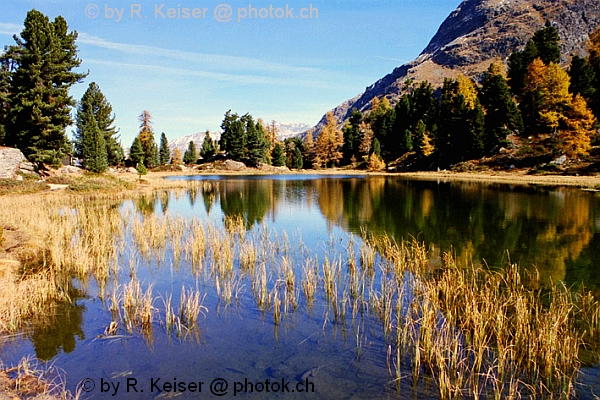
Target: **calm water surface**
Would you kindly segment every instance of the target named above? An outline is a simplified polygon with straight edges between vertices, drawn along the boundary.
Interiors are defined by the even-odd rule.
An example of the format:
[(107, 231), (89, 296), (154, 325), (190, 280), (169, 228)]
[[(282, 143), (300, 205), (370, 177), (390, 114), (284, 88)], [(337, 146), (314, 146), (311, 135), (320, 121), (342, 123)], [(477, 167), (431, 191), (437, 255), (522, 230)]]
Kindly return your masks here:
[[(548, 286), (560, 280), (570, 285), (584, 285), (596, 292), (600, 286), (600, 194), (577, 189), (510, 185), (406, 180), (395, 177), (300, 176), (190, 177), (172, 179), (196, 179), (202, 182), (189, 191), (165, 192), (120, 204), (118, 210), (124, 217), (167, 216), (194, 217), (222, 228), (225, 217), (242, 217), (247, 229), (246, 237), (256, 241), (267, 239), (289, 245), (298, 283), (302, 273), (301, 266), (307, 257), (333, 258), (360, 244), (361, 231), (389, 235), (398, 241), (418, 239), (430, 248), (432, 264), (439, 263), (445, 252), (451, 252), (455, 257), (496, 268), (512, 262), (529, 269), (539, 269), (542, 284)], [(150, 382), (203, 382), (202, 393), (178, 393), (178, 398), (212, 398), (209, 384), (219, 377), (230, 385), (225, 398), (233, 398), (233, 383), (289, 382), (291, 390), (308, 378), (314, 386), (314, 393), (256, 393), (241, 393), (237, 397), (266, 398), (413, 398), (409, 377), (399, 393), (392, 384), (386, 356), (388, 347), (380, 326), (366, 314), (361, 321), (344, 323), (334, 321), (324, 301), (317, 301), (309, 310), (302, 295), (297, 310), (286, 316), (278, 327), (271, 316), (259, 310), (252, 296), (249, 280), (240, 280), (239, 300), (226, 307), (220, 302), (212, 279), (194, 274), (188, 262), (174, 260), (169, 248), (160, 262), (143, 258), (133, 245), (129, 232), (119, 257), (120, 271), (115, 284), (129, 281), (132, 268), (145, 287), (153, 283), (156, 297), (172, 293), (177, 300), (182, 286), (196, 288), (206, 295), (198, 339), (185, 340), (165, 334), (165, 328), (156, 323), (150, 340), (139, 334), (116, 340), (97, 339), (111, 321), (111, 313), (100, 299), (100, 290), (95, 282), (77, 283), (80, 295), (75, 304), (58, 308), (52, 323), (33, 328), (31, 333), (2, 345), (2, 357), (8, 362), (16, 362), (25, 354), (35, 354), (67, 372), (67, 387), (74, 391), (78, 382), (90, 377), (97, 387), (85, 398), (111, 398), (115, 387), (101, 394), (101, 382), (121, 383), (115, 398), (149, 399), (167, 397), (151, 391)], [(138, 392), (126, 390), (127, 379), (136, 379)], [(589, 368), (586, 380), (593, 380), (599, 371)], [(162, 298), (155, 299), (155, 307), (162, 307)]]

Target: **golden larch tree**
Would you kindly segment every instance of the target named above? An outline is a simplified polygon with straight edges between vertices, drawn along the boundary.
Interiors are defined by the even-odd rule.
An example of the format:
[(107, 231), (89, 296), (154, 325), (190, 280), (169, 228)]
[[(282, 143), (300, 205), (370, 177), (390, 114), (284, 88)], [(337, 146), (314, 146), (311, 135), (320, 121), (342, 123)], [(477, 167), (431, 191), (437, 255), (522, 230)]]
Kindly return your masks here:
[(155, 144), (153, 128), (152, 116), (148, 110), (144, 110), (139, 117), (140, 125), (140, 131), (138, 137), (142, 145), (144, 152), (146, 159), (151, 152), (153, 144)]
[(313, 135), (314, 129), (310, 129), (307, 133), (305, 138), (304, 141), (304, 145), (305, 151), (303, 155), (303, 156), (308, 162), (313, 163), (314, 163), (315, 153), (315, 146), (314, 137)]
[(473, 81), (469, 78), (461, 74), (457, 77), (458, 93), (464, 96), (466, 107), (470, 110), (474, 110), (478, 103), (478, 95), (477, 90)]
[(595, 128), (596, 120), (592, 112), (588, 107), (586, 100), (578, 93), (573, 100), (570, 109), (564, 117), (559, 132), (559, 146), (564, 153), (569, 157), (574, 158), (587, 155), (591, 147), (591, 140), (596, 131)]
[(372, 148), (372, 144), (374, 136), (374, 133), (369, 123), (362, 121), (359, 126), (360, 137), (359, 152), (366, 160), (371, 152)]
[(325, 165), (335, 165), (342, 159), (343, 133), (338, 127), (337, 121), (332, 111), (329, 111), (326, 116), (326, 123), (319, 136), (317, 139), (315, 153), (315, 162), (318, 166)]
[(172, 153), (171, 164), (174, 165), (181, 165), (183, 164), (181, 151), (177, 148), (175, 148)]

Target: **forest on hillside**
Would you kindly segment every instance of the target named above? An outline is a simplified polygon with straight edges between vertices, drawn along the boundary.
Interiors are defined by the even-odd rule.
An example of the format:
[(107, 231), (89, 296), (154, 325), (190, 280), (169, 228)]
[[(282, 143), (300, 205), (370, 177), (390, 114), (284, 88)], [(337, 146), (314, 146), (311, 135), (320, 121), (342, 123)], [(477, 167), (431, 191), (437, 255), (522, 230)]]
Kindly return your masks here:
[[(225, 158), (243, 162), (252, 167), (267, 164), (295, 169), (342, 167), (376, 170), (423, 170), (456, 166), (472, 160), (486, 161), (488, 166), (502, 168), (532, 165), (545, 165), (560, 157), (562, 163), (587, 163), (593, 172), (599, 156), (596, 148), (599, 143), (598, 120), (600, 113), (600, 29), (591, 35), (585, 57), (573, 56), (567, 69), (561, 66), (560, 38), (556, 29), (549, 25), (535, 33), (523, 50), (515, 50), (505, 63), (492, 63), (480, 83), (461, 75), (454, 79), (447, 78), (439, 89), (426, 82), (404, 81), (402, 96), (393, 104), (385, 97), (374, 99), (368, 112), (353, 110), (349, 119), (342, 126), (331, 112), (327, 114), (326, 123), (320, 132), (308, 131), (304, 137), (279, 141), (275, 124), (267, 124), (247, 113), (241, 116), (229, 110), (225, 113), (220, 141), (213, 141), (208, 131), (202, 144), (191, 142), (183, 155), (178, 149), (169, 150), (167, 135), (161, 132), (160, 143), (156, 143), (151, 112), (145, 110), (139, 115), (140, 129), (128, 152), (124, 151), (119, 136), (112, 107), (97, 83), (92, 82), (79, 102), (69, 94), (69, 89), (86, 78), (88, 74), (76, 72), (82, 61), (77, 56), (77, 32), (69, 32), (67, 23), (61, 15), (52, 21), (39, 11), (31, 10), (27, 15), (22, 32), (0, 57), (0, 145), (19, 148), (30, 161), (38, 164), (59, 165), (65, 154), (73, 154), (87, 170), (100, 173), (112, 165), (126, 165), (151, 169), (166, 165), (193, 164)], [(76, 127), (72, 140), (65, 133), (72, 124)]]

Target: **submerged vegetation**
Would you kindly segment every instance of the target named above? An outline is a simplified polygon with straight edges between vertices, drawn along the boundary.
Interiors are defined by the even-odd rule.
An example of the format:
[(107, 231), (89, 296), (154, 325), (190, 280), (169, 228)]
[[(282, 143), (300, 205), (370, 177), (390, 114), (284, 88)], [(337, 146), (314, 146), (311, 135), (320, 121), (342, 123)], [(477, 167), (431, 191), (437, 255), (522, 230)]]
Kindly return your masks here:
[[(0, 197), (0, 220), (29, 236), (29, 246), (14, 254), (14, 263), (3, 262), (0, 277), (5, 288), (0, 299), (0, 331), (4, 334), (34, 330), (61, 303), (75, 303), (80, 288), (95, 283), (106, 314), (105, 330), (97, 332), (97, 341), (140, 336), (151, 346), (159, 332), (177, 340), (200, 339), (204, 317), (214, 311), (204, 305), (205, 295), (213, 292), (219, 300), (217, 312), (250, 301), (260, 310), (265, 321), (273, 323), (275, 338), (281, 328), (293, 326), (294, 313), (322, 314), (322, 330), (338, 329), (355, 343), (355, 358), (360, 363), (367, 335), (375, 328), (381, 332), (392, 388), (405, 391), (408, 386), (417, 392), (433, 388), (439, 398), (505, 398), (536, 397), (563, 398), (577, 395), (580, 366), (596, 361), (600, 324), (600, 305), (589, 292), (573, 292), (560, 283), (544, 289), (537, 274), (523, 271), (511, 263), (498, 270), (487, 270), (467, 260), (457, 261), (450, 252), (434, 263), (430, 251), (419, 241), (397, 242), (387, 236), (375, 235), (365, 231), (360, 235), (343, 238), (342, 247), (334, 246), (334, 237), (322, 244), (325, 256), (315, 254), (297, 238), (259, 224), (249, 231), (244, 216), (228, 215), (222, 228), (217, 222), (148, 212), (147, 194), (128, 195), (109, 193), (93, 195)], [(195, 287), (184, 286), (171, 292), (156, 291), (154, 283), (140, 279), (140, 262), (153, 268), (189, 269), (196, 282)], [(214, 192), (209, 182), (189, 184), (188, 191)], [(133, 197), (132, 208), (120, 206), (124, 199)], [(163, 192), (154, 195), (163, 199)]]

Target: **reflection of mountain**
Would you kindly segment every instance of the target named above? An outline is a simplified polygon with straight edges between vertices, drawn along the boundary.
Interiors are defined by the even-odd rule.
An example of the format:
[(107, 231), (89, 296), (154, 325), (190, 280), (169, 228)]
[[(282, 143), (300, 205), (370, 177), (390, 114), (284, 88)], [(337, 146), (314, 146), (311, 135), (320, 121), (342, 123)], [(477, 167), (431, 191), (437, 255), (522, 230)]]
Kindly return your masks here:
[(594, 239), (594, 204), (599, 201), (588, 193), (573, 189), (547, 189), (461, 183), (441, 184), (434, 182), (405, 181), (394, 178), (378, 178), (347, 180), (321, 180), (316, 183), (318, 204), (326, 218), (333, 223), (359, 233), (362, 226), (370, 233), (391, 235), (397, 240), (410, 240), (415, 237), (444, 251), (452, 250), (457, 257), (486, 263), (492, 266), (503, 266), (509, 259), (526, 268), (537, 267), (545, 283), (566, 279), (567, 269), (585, 268), (590, 259), (581, 255), (589, 252), (590, 245)]

